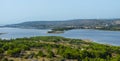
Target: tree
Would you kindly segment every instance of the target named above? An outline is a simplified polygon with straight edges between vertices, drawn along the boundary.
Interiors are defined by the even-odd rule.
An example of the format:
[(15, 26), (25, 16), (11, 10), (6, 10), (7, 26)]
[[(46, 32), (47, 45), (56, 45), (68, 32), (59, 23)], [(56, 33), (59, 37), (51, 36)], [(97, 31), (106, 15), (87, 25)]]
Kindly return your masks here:
[(37, 55), (41, 57), (44, 57), (45, 56), (43, 52), (41, 51), (39, 51)]
[(8, 44), (4, 44), (2, 48), (6, 51), (7, 50), (9, 49), (9, 45)]
[(4, 51), (1, 47), (0, 50), (0, 54), (4, 52)]
[(21, 49), (17, 48), (12, 49), (14, 50), (8, 50), (7, 53), (9, 56), (18, 57), (20, 55)]
[(50, 58), (54, 57), (54, 53), (52, 51), (48, 51), (47, 57)]

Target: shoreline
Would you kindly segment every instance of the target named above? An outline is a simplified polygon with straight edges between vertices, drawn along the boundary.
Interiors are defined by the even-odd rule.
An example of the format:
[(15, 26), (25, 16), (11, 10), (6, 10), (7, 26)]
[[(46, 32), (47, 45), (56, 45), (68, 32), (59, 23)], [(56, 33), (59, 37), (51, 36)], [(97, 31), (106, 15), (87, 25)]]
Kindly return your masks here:
[[(111, 44), (103, 42), (99, 42), (89, 39), (85, 39), (73, 38), (64, 37), (62, 38), (73, 39), (81, 40), (88, 43), (95, 43), (104, 45), (115, 46), (120, 46), (120, 45)], [(28, 38), (39, 37), (63, 37), (61, 36), (35, 36), (31, 37), (27, 37), (15, 38), (3, 38), (5, 39), (0, 38), (0, 39), (5, 40), (10, 40), (15, 39), (13, 40), (26, 38), (30, 39)]]
[[(64, 31), (65, 32), (65, 34), (64, 33), (47, 33), (47, 31), (50, 31), (50, 30), (46, 30), (46, 31), (44, 31), (44, 33), (41, 34), (39, 31), (40, 35), (37, 34), (32, 36), (32, 33), (30, 37), (34, 37), (34, 36), (44, 36), (44, 35), (42, 35), (42, 34), (46, 34), (46, 36), (48, 35), (48, 36), (52, 36), (53, 34), (54, 36), (62, 36), (68, 38), (69, 37), (69, 38), (71, 38), (71, 39), (80, 39), (80, 37), (77, 36), (75, 37), (75, 36), (69, 36), (69, 35), (67, 35), (67, 33), (70, 31), (70, 32), (73, 32), (74, 33), (72, 30), (78, 30), (78, 31), (81, 30), (81, 31), (84, 31), (84, 30), (87, 31), (87, 32), (90, 31), (91, 32), (92, 31), (94, 33), (94, 30), (95, 32), (99, 33), (99, 32), (104, 32), (104, 31), (109, 33), (110, 32), (111, 33), (112, 32), (112, 33), (116, 33), (117, 32), (117, 33), (120, 33), (119, 31), (112, 32), (113, 31), (97, 30), (97, 29), (86, 29), (86, 30), (85, 29), (72, 29), (72, 30)], [(113, 42), (114, 42), (114, 40), (116, 40), (115, 43), (107, 42), (107, 40), (106, 41), (101, 41), (97, 39), (97, 40), (94, 40), (94, 38), (91, 38), (91, 40), (101, 44), (110, 44), (110, 45), (114, 45), (114, 46), (120, 46), (120, 44), (117, 43), (116, 41), (120, 41), (117, 39), (117, 40), (115, 39), (114, 40), (112, 38)], [(2, 34), (2, 30), (0, 35), (1, 35), (1, 39), (7, 39), (8, 40), (8, 39), (25, 38), (25, 37), (29, 37), (29, 35), (24, 37), (24, 34), (23, 37), (21, 36), (20, 37), (17, 37), (13, 35), (13, 37), (11, 37), (11, 34), (9, 38), (9, 34), (8, 37), (6, 37), (7, 34), (3, 32)], [(79, 34), (79, 35), (83, 35), (83, 34)], [(86, 38), (86, 39), (90, 39), (90, 38)], [(90, 36), (88, 35), (88, 37)], [(82, 38), (85, 39), (85, 38)], [(66, 36), (65, 35), (66, 34)], [(2, 35), (4, 35), (2, 36)], [(37, 32), (38, 33), (38, 32)], [(81, 33), (81, 32), (80, 32)], [(95, 36), (95, 35), (94, 35)], [(68, 36), (68, 37), (67, 37)], [(107, 36), (106, 36), (107, 37)], [(104, 38), (103, 39), (104, 39)], [(108, 40), (109, 41), (109, 40)], [(110, 41), (111, 41), (111, 40)]]

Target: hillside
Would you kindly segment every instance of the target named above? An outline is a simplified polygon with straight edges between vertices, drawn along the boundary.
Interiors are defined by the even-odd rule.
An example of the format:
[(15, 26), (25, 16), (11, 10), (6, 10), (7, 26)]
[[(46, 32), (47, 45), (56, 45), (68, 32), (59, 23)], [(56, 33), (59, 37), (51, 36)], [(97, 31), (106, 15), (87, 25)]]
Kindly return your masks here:
[(120, 19), (74, 19), (76, 20), (72, 20), (60, 21), (30, 21), (16, 24), (6, 25), (3, 27), (11, 27), (24, 28), (28, 28), (43, 29), (47, 29), (62, 28), (67, 28), (82, 29), (95, 29), (110, 30), (120, 30)]
[(39, 37), (23, 38), (12, 39), (10, 40), (0, 40), (0, 61), (120, 61), (120, 47), (107, 45), (95, 43), (88, 40), (72, 39), (66, 38), (55, 36), (43, 36)]

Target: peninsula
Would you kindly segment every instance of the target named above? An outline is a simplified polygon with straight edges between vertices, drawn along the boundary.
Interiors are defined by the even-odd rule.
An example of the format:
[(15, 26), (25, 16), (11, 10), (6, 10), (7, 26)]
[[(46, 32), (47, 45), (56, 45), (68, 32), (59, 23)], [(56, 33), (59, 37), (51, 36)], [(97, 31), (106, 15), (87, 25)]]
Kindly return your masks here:
[(75, 19), (71, 20), (59, 21), (30, 21), (21, 23), (8, 25), (2, 26), (3, 27), (8, 27), (21, 28), (25, 28), (40, 29), (51, 29), (54, 30), (47, 33), (55, 33), (53, 32), (57, 33), (56, 30), (59, 31), (57, 30), (63, 31), (64, 30), (79, 29), (92, 29), (105, 30), (120, 31), (120, 19)]

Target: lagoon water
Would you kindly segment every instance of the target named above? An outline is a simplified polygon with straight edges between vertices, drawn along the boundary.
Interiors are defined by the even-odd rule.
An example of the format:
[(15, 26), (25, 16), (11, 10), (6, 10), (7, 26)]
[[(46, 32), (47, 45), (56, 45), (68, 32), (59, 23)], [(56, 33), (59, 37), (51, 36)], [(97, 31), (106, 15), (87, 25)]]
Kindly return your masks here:
[(65, 33), (57, 34), (48, 34), (47, 31), (51, 29), (27, 29), (13, 28), (0, 28), (0, 33), (7, 33), (5, 34), (0, 35), (0, 38), (3, 39), (19, 38), (27, 37), (42, 36), (60, 36), (68, 38), (84, 39), (88, 39), (94, 41), (95, 42), (108, 44), (120, 46), (120, 31), (107, 31), (99, 30), (85, 29), (77, 29), (66, 31)]

